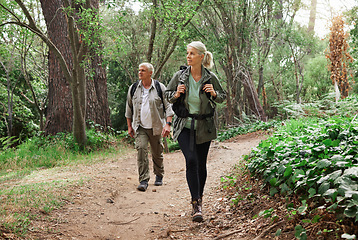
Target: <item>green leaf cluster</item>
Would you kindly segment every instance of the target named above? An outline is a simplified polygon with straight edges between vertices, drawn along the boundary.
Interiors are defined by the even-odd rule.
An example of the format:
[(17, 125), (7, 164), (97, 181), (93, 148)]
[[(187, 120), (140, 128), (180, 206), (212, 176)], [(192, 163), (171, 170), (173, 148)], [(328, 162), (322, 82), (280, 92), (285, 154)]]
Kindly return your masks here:
[(323, 208), (345, 214), (343, 216), (358, 220), (358, 121), (357, 116), (353, 117), (347, 117), (343, 116), (324, 119), (318, 118), (305, 118), (298, 120), (287, 120), (284, 125), (280, 126), (272, 136), (259, 144), (258, 148), (252, 152), (246, 167), (252, 174), (261, 176), (269, 187), (272, 195), (278, 192), (288, 195), (295, 194), (300, 195), (303, 199), (312, 201), (314, 206)]
[(217, 140), (221, 142), (236, 136), (258, 131), (263, 130), (268, 130), (274, 128), (279, 122), (280, 121), (273, 120), (268, 122), (258, 121), (250, 123), (244, 123), (240, 126), (228, 129), (219, 133), (218, 132), (218, 136)]

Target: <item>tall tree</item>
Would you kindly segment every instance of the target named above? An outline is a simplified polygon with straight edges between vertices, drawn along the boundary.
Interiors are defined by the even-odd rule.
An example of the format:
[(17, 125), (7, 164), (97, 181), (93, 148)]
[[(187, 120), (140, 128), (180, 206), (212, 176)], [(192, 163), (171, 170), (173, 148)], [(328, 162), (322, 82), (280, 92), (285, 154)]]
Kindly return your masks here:
[[(84, 115), (80, 118), (91, 120), (105, 127), (110, 126), (109, 114), (109, 110), (107, 98), (107, 90), (105, 70), (102, 65), (102, 57), (95, 52), (95, 47), (102, 48), (98, 45), (90, 46), (88, 40), (94, 41), (99, 41), (99, 37), (94, 35), (93, 31), (97, 29), (86, 29), (77, 20), (83, 20), (86, 16), (88, 21), (96, 21), (99, 4), (99, 0), (91, 0), (82, 5), (79, 1), (57, 0), (49, 1), (41, 0), (42, 9), (46, 22), (49, 37), (54, 43), (54, 44), (63, 55), (67, 65), (72, 70), (73, 76), (81, 80), (71, 83), (65, 80), (65, 75), (60, 69), (60, 65), (53, 51), (49, 51), (49, 95), (47, 117), (45, 129), (47, 134), (53, 134), (64, 131), (70, 131), (72, 128), (72, 121), (75, 125), (77, 120), (72, 117), (77, 114)], [(78, 97), (80, 104), (78, 107), (73, 101), (73, 97)], [(91, 62), (85, 70), (85, 58)], [(67, 13), (63, 11), (64, 6), (69, 9)], [(82, 87), (76, 90), (76, 82)], [(71, 95), (70, 86), (74, 83), (71, 87), (75, 87)], [(76, 32), (81, 32), (78, 37)]]
[[(226, 58), (219, 61), (224, 70), (227, 80), (227, 92), (228, 98), (227, 102), (228, 110), (228, 123), (233, 123), (235, 113), (240, 116), (244, 109), (247, 101), (247, 112), (256, 115), (258, 119), (266, 121), (266, 116), (258, 97), (258, 93), (253, 81), (252, 74), (252, 67), (250, 62), (252, 51), (252, 31), (254, 27), (254, 18), (260, 16), (254, 14), (255, 6), (261, 5), (260, 3), (243, 0), (233, 1), (229, 1), (215, 0), (212, 12), (207, 12), (207, 20), (211, 16), (216, 15), (219, 22), (208, 21), (212, 26), (215, 35), (222, 43), (226, 43), (225, 50)], [(241, 105), (242, 109), (237, 108)], [(243, 91), (241, 94), (241, 87)]]
[(308, 29), (308, 33), (313, 33), (314, 31), (315, 25), (317, 4), (317, 0), (311, 0), (310, 14), (309, 19)]
[[(162, 69), (174, 51), (186, 28), (201, 6), (204, 0), (192, 1), (187, 2), (175, 0), (163, 1), (152, 0), (151, 15), (151, 22), (150, 35), (147, 54), (147, 61), (151, 61), (155, 46), (157, 49), (157, 57), (154, 64), (157, 67), (153, 77), (158, 78)], [(162, 41), (158, 41), (156, 38), (158, 30), (162, 36)], [(158, 27), (156, 22), (160, 22), (160, 26)]]
[[(94, 54), (94, 49), (92, 43), (98, 42), (99, 36), (95, 39), (98, 28), (98, 8), (99, 4), (97, 0), (75, 1), (63, 0), (41, 1), (43, 11), (48, 29), (48, 35), (39, 29), (29, 11), (23, 1), (19, 0), (15, 0), (25, 15), (27, 22), (18, 17), (14, 11), (1, 4), (14, 18), (0, 25), (15, 24), (26, 28), (38, 35), (49, 47), (50, 52), (49, 57), (49, 102), (47, 112), (46, 133), (51, 134), (72, 129), (76, 141), (83, 147), (86, 143), (85, 121), (87, 116), (106, 127), (110, 124), (109, 117), (109, 110), (107, 100), (107, 90), (105, 72), (101, 65), (101, 57)], [(90, 81), (87, 81), (87, 76), (91, 76)]]

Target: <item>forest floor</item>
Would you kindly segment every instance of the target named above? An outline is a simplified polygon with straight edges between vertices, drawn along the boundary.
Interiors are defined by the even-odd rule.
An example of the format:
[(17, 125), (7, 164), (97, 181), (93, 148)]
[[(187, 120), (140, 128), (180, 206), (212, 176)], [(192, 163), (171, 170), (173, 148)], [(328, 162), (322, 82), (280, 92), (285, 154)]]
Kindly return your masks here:
[[(235, 239), (240, 240), (275, 239), (275, 232), (284, 225), (285, 232), (281, 234), (280, 239), (295, 239), (293, 226), (282, 220), (274, 222), (270, 218), (256, 217), (260, 211), (272, 208), (283, 208), (284, 203), (279, 199), (272, 198), (261, 188), (261, 183), (244, 174), (240, 174), (232, 180), (237, 180), (237, 185), (231, 188), (230, 181), (223, 183), (220, 178), (231, 180), (227, 177), (233, 172), (240, 172), (243, 165), (243, 156), (248, 154), (267, 136), (262, 133), (254, 133), (236, 137), (225, 142), (213, 142), (209, 151), (208, 164), (208, 177), (204, 197), (203, 209), (204, 221), (200, 223), (191, 222), (191, 212), (190, 197), (185, 177), (185, 161), (181, 152), (165, 153), (164, 158), (165, 173), (163, 186), (154, 186), (153, 182), (155, 177), (152, 172), (148, 188), (146, 192), (137, 191), (138, 179), (135, 150), (130, 150), (123, 154), (119, 154), (114, 158), (92, 165), (78, 166), (74, 169), (58, 169), (57, 173), (53, 172), (47, 176), (53, 180), (57, 178), (78, 179), (87, 179), (80, 184), (72, 186), (70, 200), (62, 207), (47, 214), (33, 222), (33, 229), (27, 234), (27, 239), (66, 240), (97, 240), (133, 239), (137, 240), (156, 239)], [(37, 181), (46, 181), (46, 174), (40, 174)], [(237, 204), (233, 207), (233, 199)], [(8, 235), (8, 239), (15, 239)]]

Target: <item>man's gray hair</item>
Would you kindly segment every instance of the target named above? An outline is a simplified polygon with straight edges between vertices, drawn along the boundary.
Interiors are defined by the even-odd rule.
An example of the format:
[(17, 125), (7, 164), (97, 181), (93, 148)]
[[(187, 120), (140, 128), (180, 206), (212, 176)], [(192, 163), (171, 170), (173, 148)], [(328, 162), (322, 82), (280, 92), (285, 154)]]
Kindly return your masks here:
[(139, 67), (144, 66), (149, 70), (147, 71), (154, 73), (154, 68), (152, 64), (145, 62), (143, 64), (142, 62), (139, 66)]

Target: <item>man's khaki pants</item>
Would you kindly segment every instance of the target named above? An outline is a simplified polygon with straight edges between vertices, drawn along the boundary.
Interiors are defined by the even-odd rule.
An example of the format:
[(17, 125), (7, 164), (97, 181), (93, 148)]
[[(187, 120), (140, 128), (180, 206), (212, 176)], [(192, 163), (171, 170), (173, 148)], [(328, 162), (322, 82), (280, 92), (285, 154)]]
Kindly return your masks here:
[(153, 134), (153, 129), (146, 129), (139, 127), (136, 134), (135, 139), (135, 146), (137, 150), (137, 161), (139, 177), (139, 182), (144, 181), (149, 181), (150, 177), (149, 169), (148, 150), (148, 144), (150, 142), (153, 165), (154, 174), (163, 177), (164, 172), (163, 159), (163, 150), (164, 148), (161, 135), (155, 136)]

